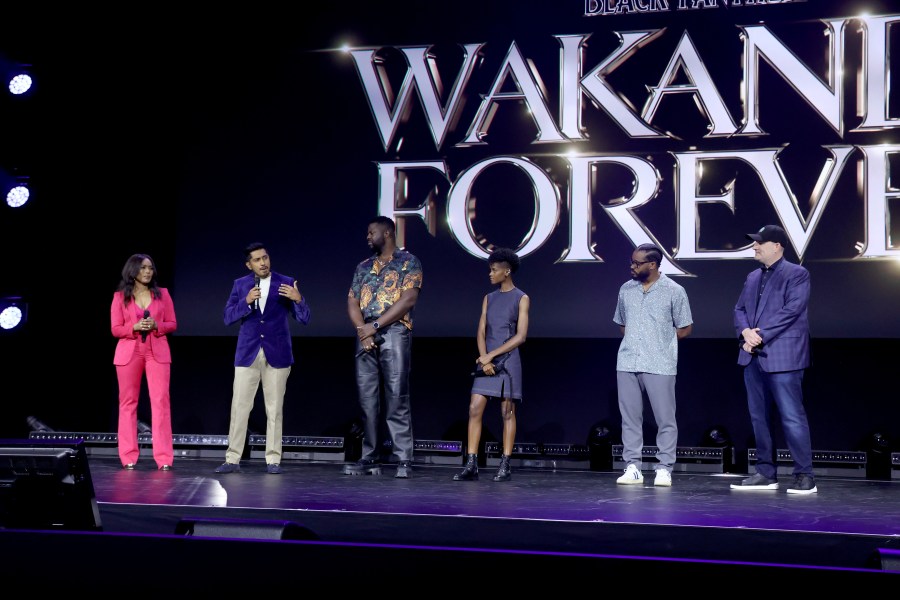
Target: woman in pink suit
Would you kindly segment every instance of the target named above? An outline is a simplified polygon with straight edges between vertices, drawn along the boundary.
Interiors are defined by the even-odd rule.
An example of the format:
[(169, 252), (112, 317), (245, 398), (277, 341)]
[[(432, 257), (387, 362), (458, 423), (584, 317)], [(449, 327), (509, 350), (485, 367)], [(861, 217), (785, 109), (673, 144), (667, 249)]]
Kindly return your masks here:
[(171, 357), (167, 336), (177, 328), (174, 306), (167, 289), (158, 287), (156, 269), (152, 258), (144, 254), (134, 254), (127, 260), (122, 270), (122, 277), (114, 294), (111, 307), (111, 332), (118, 340), (114, 356), (119, 388), (118, 453), (124, 468), (130, 470), (134, 469), (140, 453), (137, 441), (137, 412), (142, 377), (146, 374), (151, 407), (153, 457), (160, 470), (171, 470), (173, 462), (173, 448), (169, 390)]

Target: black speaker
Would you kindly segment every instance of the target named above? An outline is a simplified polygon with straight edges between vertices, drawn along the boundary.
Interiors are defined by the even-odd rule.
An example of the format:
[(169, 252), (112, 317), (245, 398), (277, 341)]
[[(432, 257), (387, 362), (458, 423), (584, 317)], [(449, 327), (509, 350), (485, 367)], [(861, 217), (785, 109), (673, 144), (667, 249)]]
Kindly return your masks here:
[(102, 531), (102, 525), (83, 441), (25, 440), (0, 440), (0, 529), (21, 529)]
[(895, 571), (900, 572), (900, 550), (889, 549), (885, 548), (877, 548), (874, 559), (875, 567), (885, 571)]
[(307, 528), (290, 521), (247, 520), (241, 519), (208, 519), (186, 518), (179, 521), (175, 530), (175, 535), (223, 538), (285, 540), (296, 541), (312, 541), (319, 540), (319, 536)]

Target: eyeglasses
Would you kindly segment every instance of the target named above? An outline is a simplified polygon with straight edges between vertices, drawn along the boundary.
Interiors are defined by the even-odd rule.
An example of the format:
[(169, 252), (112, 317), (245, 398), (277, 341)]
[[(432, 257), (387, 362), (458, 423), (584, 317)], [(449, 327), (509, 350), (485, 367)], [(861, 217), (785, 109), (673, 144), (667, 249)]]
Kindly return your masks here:
[(629, 264), (632, 266), (638, 266), (638, 267), (644, 264), (647, 264), (654, 261), (639, 261), (631, 260)]

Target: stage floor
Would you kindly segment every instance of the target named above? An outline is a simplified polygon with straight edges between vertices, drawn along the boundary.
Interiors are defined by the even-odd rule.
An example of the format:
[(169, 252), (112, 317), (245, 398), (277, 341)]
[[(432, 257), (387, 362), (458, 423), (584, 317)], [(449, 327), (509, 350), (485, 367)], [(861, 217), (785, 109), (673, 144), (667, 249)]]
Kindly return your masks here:
[(212, 473), (221, 460), (190, 458), (177, 460), (173, 471), (157, 471), (152, 460), (144, 456), (135, 471), (124, 471), (116, 458), (91, 456), (89, 464), (105, 533), (172, 535), (182, 522), (225, 519), (245, 523), (288, 522), (304, 528), (314, 539), (328, 542), (555, 553), (575, 553), (849, 569), (872, 569), (898, 573), (878, 560), (882, 551), (900, 551), (900, 481), (818, 476), (818, 493), (806, 496), (788, 495), (784, 489), (790, 478), (781, 477), (782, 489), (775, 491), (733, 491), (729, 486), (745, 475), (713, 473), (675, 473), (672, 488), (654, 487), (649, 472), (642, 486), (620, 486), (615, 481), (620, 472), (518, 467), (509, 482), (493, 482), (494, 466), (483, 469), (479, 481), (459, 482), (451, 480), (459, 465), (415, 464), (410, 479), (395, 479), (393, 466), (385, 465), (382, 476), (350, 476), (342, 474), (343, 461), (285, 461), (282, 475), (267, 474), (262, 458), (242, 461), (242, 472), (222, 475)]

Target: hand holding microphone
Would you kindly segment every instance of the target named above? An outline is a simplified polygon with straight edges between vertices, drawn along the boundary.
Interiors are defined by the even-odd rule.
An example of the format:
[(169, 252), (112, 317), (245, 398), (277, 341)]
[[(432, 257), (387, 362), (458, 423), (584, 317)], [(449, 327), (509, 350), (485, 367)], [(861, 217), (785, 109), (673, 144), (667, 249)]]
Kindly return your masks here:
[[(257, 274), (254, 279), (254, 286), (257, 290), (260, 286), (260, 278)], [(259, 310), (259, 298), (257, 297), (254, 301), (253, 306), (254, 310)]]
[(493, 373), (491, 374), (486, 373), (483, 369), (483, 365), (479, 363), (475, 371), (474, 371), (469, 374), (473, 377), (481, 377), (498, 375), (505, 371), (505, 360), (496, 363), (492, 362), (488, 364), (493, 364)]
[(475, 377), (487, 377), (499, 374), (503, 369), (495, 366), (494, 373), (490, 374), (485, 372), (482, 367), (470, 373), (470, 376)]
[[(148, 333), (146, 329), (141, 330), (141, 337), (142, 343), (146, 343), (147, 335)], [(146, 308), (143, 313), (143, 319), (148, 319), (150, 316), (150, 311)]]
[[(381, 335), (375, 335), (373, 339), (373, 344), (374, 344), (373, 348), (381, 346), (384, 342), (384, 337)], [(355, 355), (356, 358), (358, 358), (368, 351), (365, 346), (362, 346), (358, 352)]]

